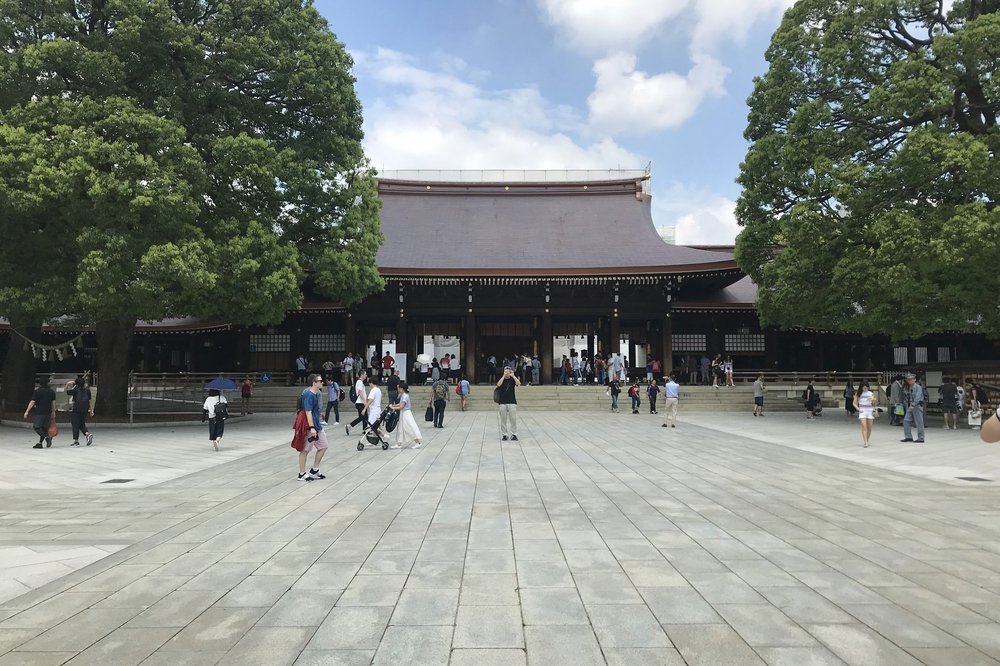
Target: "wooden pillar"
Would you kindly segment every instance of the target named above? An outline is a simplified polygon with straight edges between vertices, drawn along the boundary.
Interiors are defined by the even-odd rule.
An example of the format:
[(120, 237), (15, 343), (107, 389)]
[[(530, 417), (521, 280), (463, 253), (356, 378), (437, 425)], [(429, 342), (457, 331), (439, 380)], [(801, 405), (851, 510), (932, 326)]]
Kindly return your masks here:
[(476, 383), (477, 371), (476, 366), (477, 356), (476, 352), (477, 344), (477, 328), (476, 317), (470, 308), (466, 315), (465, 322), (465, 335), (463, 341), (464, 346), (463, 371), (467, 379), (472, 383)]
[(620, 321), (617, 315), (613, 314), (610, 318), (610, 345), (609, 347), (610, 353), (621, 353), (620, 342)]
[[(396, 347), (397, 354), (400, 352), (407, 353), (407, 357), (406, 366), (409, 366), (412, 362), (412, 358), (408, 353), (407, 345), (408, 333), (407, 318), (401, 315), (397, 320), (395, 329)], [(397, 364), (401, 379), (408, 383), (408, 367), (402, 367)]]
[(547, 307), (541, 318), (541, 361), (542, 365), (541, 372), (541, 380), (543, 384), (551, 384), (553, 380), (553, 354), (552, 317)]
[(356, 340), (356, 336), (355, 319), (351, 313), (347, 313), (345, 323), (345, 354), (356, 352), (355, 346)]
[(672, 313), (668, 304), (668, 309), (662, 320), (662, 355), (661, 362), (663, 375), (667, 377), (673, 370), (673, 355), (672, 332)]

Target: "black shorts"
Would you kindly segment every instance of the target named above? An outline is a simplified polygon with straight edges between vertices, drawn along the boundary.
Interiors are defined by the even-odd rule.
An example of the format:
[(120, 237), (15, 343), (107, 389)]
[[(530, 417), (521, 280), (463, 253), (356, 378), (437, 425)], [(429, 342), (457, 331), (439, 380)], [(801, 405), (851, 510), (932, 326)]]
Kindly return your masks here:
[(757, 406), (763, 407), (764, 403), (764, 399), (763, 396), (755, 396), (754, 399), (754, 404)]
[(943, 403), (942, 408), (942, 412), (946, 414), (957, 414), (957, 403)]

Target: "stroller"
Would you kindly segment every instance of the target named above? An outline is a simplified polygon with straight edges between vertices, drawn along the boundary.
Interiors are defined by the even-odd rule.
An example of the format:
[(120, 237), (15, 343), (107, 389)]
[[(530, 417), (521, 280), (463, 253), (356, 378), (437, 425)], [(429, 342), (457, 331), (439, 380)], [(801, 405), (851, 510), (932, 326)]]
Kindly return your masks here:
[(387, 438), (383, 438), (383, 434), (393, 431), (398, 423), (399, 417), (399, 413), (387, 406), (379, 415), (377, 419), (364, 431), (362, 439), (358, 440), (357, 451), (363, 451), (367, 445), (372, 446), (381, 446), (383, 450), (389, 449), (389, 442)]

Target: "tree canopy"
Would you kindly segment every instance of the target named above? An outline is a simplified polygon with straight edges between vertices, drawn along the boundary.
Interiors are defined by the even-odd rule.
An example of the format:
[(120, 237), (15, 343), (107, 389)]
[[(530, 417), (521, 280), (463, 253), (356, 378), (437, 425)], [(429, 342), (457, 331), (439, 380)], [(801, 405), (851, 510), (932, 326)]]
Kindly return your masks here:
[(759, 285), (758, 308), (763, 324), (888, 334), (898, 340), (940, 331), (964, 331), (1000, 335), (1000, 210), (999, 117), (1000, 109), (1000, 0), (958, 0), (948, 12), (941, 0), (800, 0), (786, 14), (767, 51), (768, 71), (754, 82), (746, 138), (751, 142), (738, 181), (744, 188), (736, 209), (743, 229), (737, 240), (736, 259)]
[(361, 108), (354, 89), (351, 58), (307, 0), (0, 0), (0, 210), (0, 315), (28, 324), (67, 314), (97, 325), (103, 404), (124, 412), (127, 348), (136, 320), (186, 315), (225, 319), (240, 325), (276, 323), (302, 301), (301, 282), (308, 273), (318, 292), (349, 305), (383, 286), (373, 261), (381, 241), (374, 175), (361, 148)]

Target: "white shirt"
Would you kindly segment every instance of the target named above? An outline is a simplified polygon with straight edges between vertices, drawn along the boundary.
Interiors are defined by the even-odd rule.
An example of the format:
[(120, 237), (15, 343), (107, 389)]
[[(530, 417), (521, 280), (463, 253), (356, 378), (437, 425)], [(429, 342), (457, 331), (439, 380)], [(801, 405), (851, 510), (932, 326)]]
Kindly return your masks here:
[(307, 366), (307, 361), (301, 356), (296, 359), (297, 370), (305, 370)]
[(344, 370), (352, 370), (354, 363), (353, 357), (346, 357), (343, 362), (343, 366)]
[(366, 400), (365, 384), (362, 380), (358, 379), (355, 384), (355, 389), (357, 396), (355, 403), (364, 404)]
[(368, 423), (374, 423), (377, 419), (382, 411), (381, 402), (382, 394), (380, 389), (378, 387), (374, 387), (371, 391), (369, 397), (371, 400), (371, 404), (368, 409)]
[(215, 405), (219, 402), (227, 403), (228, 402), (224, 395), (212, 396), (207, 397), (202, 408), (208, 412), (208, 418), (211, 419), (215, 418)]

